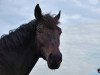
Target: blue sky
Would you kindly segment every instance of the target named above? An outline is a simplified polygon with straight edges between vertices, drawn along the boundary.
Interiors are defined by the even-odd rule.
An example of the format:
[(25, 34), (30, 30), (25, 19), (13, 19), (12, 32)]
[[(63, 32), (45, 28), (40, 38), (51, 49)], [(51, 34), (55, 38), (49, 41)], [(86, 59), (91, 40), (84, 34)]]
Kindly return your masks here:
[(50, 12), (52, 14), (56, 14), (60, 9), (62, 12), (61, 21), (65, 24), (80, 24), (95, 23), (100, 23), (99, 21), (100, 19), (100, 0), (49, 0), (51, 1), (47, 0), (30, 0), (32, 1), (26, 0), (21, 0), (20, 2), (16, 0), (0, 0), (0, 19), (3, 19), (1, 20), (0, 20), (2, 23), (6, 23), (12, 25), (20, 24), (24, 22), (28, 21), (32, 19), (34, 19), (34, 8), (37, 3), (39, 3), (41, 7), (42, 8), (44, 13)]
[(53, 71), (49, 69), (48, 70), (47, 63), (42, 59), (40, 59), (32, 71), (30, 75), (34, 75), (32, 74), (39, 75), (46, 75), (48, 74), (53, 75), (57, 74), (58, 75), (95, 75), (99, 75), (96, 70), (96, 69), (100, 67), (100, 20), (100, 0), (19, 0), (21, 1), (15, 0), (0, 0), (0, 35), (8, 33), (8, 31), (17, 27), (24, 23), (26, 23), (34, 19), (34, 9), (35, 5), (39, 3), (41, 8), (43, 12), (43, 14), (47, 13), (56, 14), (61, 10), (61, 17), (60, 19), (61, 23), (60, 27), (61, 27), (63, 32), (61, 36), (61, 43), (60, 48), (63, 55), (63, 62), (60, 68), (60, 69)]

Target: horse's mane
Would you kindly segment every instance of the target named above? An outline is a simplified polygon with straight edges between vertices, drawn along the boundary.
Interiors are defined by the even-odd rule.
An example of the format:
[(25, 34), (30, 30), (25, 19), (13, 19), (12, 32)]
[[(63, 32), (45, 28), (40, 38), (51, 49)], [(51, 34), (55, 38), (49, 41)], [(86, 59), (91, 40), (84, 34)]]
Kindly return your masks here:
[[(28, 42), (32, 35), (33, 34), (34, 36), (35, 31), (34, 34), (33, 32), (35, 29), (35, 22), (37, 21), (33, 20), (31, 22), (21, 25), (21, 26), (14, 30), (10, 30), (9, 34), (5, 35), (3, 35), (0, 39), (0, 47), (2, 47), (7, 49), (11, 49), (12, 47), (12, 49), (17, 47), (18, 46), (19, 47), (24, 45), (22, 44), (26, 44)], [(32, 34), (30, 33), (32, 32)], [(24, 41), (24, 42), (23, 43), (23, 41)], [(7, 47), (5, 47), (5, 46), (6, 46)]]
[[(7, 49), (11, 49), (22, 46), (28, 42), (29, 42), (29, 39), (30, 41), (32, 34), (33, 36), (35, 32), (33, 32), (36, 28), (35, 29), (37, 21), (36, 19), (34, 20), (33, 20), (28, 23), (22, 25), (16, 29), (12, 30), (9, 31), (9, 34), (1, 36), (0, 41), (0, 47), (6, 48)], [(52, 29), (55, 28), (55, 25), (56, 27), (59, 22), (60, 21), (55, 20), (52, 15), (51, 16), (48, 12), (48, 14), (43, 15), (43, 20), (44, 18), (43, 24), (47, 26), (47, 27)]]

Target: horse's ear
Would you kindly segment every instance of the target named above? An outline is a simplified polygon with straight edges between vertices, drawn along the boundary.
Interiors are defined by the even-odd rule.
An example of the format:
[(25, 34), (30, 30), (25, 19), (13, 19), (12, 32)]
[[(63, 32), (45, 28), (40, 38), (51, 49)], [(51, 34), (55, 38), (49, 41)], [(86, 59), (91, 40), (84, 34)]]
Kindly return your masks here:
[(61, 9), (58, 14), (54, 17), (55, 20), (59, 20), (60, 19), (61, 11)]
[(35, 10), (34, 14), (36, 19), (39, 20), (42, 18), (42, 14), (41, 9), (38, 3), (35, 8)]

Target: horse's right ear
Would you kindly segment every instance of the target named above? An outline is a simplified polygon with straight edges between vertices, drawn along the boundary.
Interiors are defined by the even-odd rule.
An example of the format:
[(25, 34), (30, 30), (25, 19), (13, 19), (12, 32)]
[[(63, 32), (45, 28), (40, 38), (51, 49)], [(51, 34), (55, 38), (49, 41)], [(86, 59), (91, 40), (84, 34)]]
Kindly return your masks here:
[(35, 8), (35, 10), (34, 14), (36, 19), (39, 20), (42, 18), (42, 14), (41, 9), (38, 3)]

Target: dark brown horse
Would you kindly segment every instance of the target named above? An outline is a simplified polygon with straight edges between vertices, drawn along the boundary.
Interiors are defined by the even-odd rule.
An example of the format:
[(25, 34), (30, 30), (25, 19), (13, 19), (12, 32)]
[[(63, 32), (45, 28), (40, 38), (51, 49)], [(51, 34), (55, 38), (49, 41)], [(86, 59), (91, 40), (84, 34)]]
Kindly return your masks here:
[(31, 22), (21, 25), (21, 26), (14, 30), (10, 31), (8, 35), (5, 35), (0, 38), (0, 75), (29, 75), (30, 72), (40, 57), (47, 61), (48, 67), (51, 69), (58, 69), (62, 61), (62, 55), (59, 49), (60, 39), (61, 30), (58, 26), (60, 16), (60, 12), (54, 17), (49, 14), (47, 14), (43, 15), (40, 6), (39, 8), (39, 4), (37, 4), (35, 8), (35, 17), (36, 19), (31, 21)]

